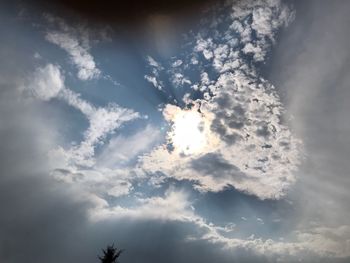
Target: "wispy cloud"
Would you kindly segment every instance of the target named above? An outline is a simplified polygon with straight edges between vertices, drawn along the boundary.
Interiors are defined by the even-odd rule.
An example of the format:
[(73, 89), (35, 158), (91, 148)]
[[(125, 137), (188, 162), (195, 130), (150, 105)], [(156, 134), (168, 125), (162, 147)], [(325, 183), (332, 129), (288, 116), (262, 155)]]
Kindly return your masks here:
[(93, 222), (113, 219), (115, 220), (130, 219), (140, 221), (144, 221), (155, 220), (164, 222), (180, 222), (190, 224), (197, 229), (195, 235), (187, 236), (186, 241), (191, 242), (203, 240), (213, 244), (219, 244), (223, 249), (234, 253), (240, 250), (244, 250), (259, 256), (267, 257), (273, 260), (280, 261), (297, 260), (301, 257), (305, 259), (318, 258), (344, 258), (350, 256), (348, 244), (350, 237), (350, 226), (328, 227), (315, 226), (307, 229), (301, 229), (294, 231), (292, 235), (284, 239), (276, 239), (278, 240), (258, 238), (253, 235), (246, 238), (240, 238), (232, 237), (236, 230), (234, 224), (230, 224), (222, 226), (209, 222), (199, 215), (193, 207), (193, 203), (186, 192), (170, 188), (165, 192), (164, 196), (160, 196), (147, 198), (139, 198), (136, 205), (132, 207), (115, 206), (111, 206), (106, 202), (100, 199), (95, 199), (97, 206), (90, 211), (90, 218)]
[(90, 42), (89, 33), (86, 28), (81, 27), (75, 28), (69, 26), (61, 19), (48, 15), (47, 16), (47, 20), (52, 24), (56, 24), (59, 28), (55, 30), (49, 30), (46, 34), (46, 40), (58, 46), (64, 50), (69, 54), (71, 61), (76, 67), (78, 71), (77, 75), (79, 79), (84, 80), (98, 79), (101, 75), (101, 71), (97, 66), (93, 57), (90, 52)]
[[(111, 103), (105, 107), (96, 107), (81, 98), (79, 94), (65, 87), (64, 80), (64, 76), (60, 69), (60, 67), (52, 64), (47, 64), (46, 66), (37, 68), (33, 74), (32, 78), (28, 82), (25, 87), (25, 91), (32, 93), (36, 98), (47, 101), (54, 98), (62, 100), (82, 113), (86, 117), (89, 122), (89, 127), (84, 133), (84, 140), (78, 145), (66, 150), (60, 147), (52, 152), (51, 154), (60, 160), (65, 160), (66, 166), (73, 165), (80, 165), (90, 167), (94, 164), (95, 147), (99, 144), (103, 142), (107, 135), (112, 133), (124, 123), (136, 119), (140, 117), (139, 113), (133, 111), (119, 106), (117, 104)], [(60, 159), (57, 155), (61, 155)]]

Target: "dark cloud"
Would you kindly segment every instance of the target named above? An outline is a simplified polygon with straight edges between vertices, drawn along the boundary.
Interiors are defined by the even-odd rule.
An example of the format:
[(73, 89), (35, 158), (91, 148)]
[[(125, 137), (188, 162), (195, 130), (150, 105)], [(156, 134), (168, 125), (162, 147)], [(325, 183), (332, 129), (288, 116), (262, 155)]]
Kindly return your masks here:
[(39, 7), (52, 12), (59, 12), (63, 15), (72, 14), (79, 14), (90, 21), (101, 22), (114, 23), (122, 25), (139, 25), (145, 22), (150, 16), (157, 15), (197, 15), (199, 10), (221, 0), (170, 0), (166, 1), (158, 0), (150, 0), (146, 1), (140, 0), (118, 1), (78, 0), (71, 1), (69, 0), (55, 0), (51, 1), (37, 1)]
[(204, 155), (197, 159), (192, 160), (191, 164), (191, 168), (200, 173), (205, 175), (209, 175), (214, 177), (218, 179), (218, 178), (231, 177), (235, 180), (240, 180), (246, 176), (239, 170), (239, 168), (225, 160), (220, 154), (209, 153)]
[[(70, 190), (57, 184), (51, 180), (46, 168), (45, 155), (49, 129), (41, 129), (45, 127), (39, 117), (39, 112), (29, 101), (19, 101), (18, 96), (18, 87), (20, 71), (29, 64), (14, 52), (13, 48), (4, 45), (0, 48), (13, 51), (2, 55), (3, 59), (10, 54), (12, 60), (20, 65), (15, 67), (12, 63), (2, 66), (0, 73), (0, 118), (1, 122), (0, 133), (0, 205), (1, 209), (0, 226), (0, 262), (61, 262), (74, 261), (79, 254), (83, 254), (80, 242), (86, 229), (86, 209), (90, 206), (87, 202), (77, 199)], [(53, 123), (47, 120), (46, 124), (49, 128)]]
[[(217, 109), (215, 113), (215, 117), (211, 125), (211, 129), (220, 136), (221, 139), (230, 145), (232, 145), (241, 139), (241, 136), (237, 133), (228, 133), (227, 127), (231, 129), (238, 130), (244, 127), (244, 126), (248, 120), (245, 114), (245, 110), (240, 105), (236, 105), (235, 101), (230, 94), (223, 93), (213, 99), (213, 101), (216, 105)], [(232, 113), (228, 113), (226, 109), (232, 109)]]

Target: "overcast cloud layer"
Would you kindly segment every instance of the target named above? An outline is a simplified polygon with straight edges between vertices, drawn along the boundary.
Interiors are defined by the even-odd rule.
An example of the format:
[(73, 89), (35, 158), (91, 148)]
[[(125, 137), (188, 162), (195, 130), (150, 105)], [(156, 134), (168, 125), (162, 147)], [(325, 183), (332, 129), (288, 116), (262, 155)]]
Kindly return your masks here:
[[(20, 2), (1, 4), (0, 32), (5, 37), (0, 46), (1, 61), (0, 80), (0, 122), (1, 153), (0, 199), (2, 210), (0, 221), (0, 262), (96, 262), (101, 248), (113, 242), (126, 249), (120, 262), (347, 262), (350, 257), (349, 192), (348, 157), (350, 153), (349, 88), (348, 13), (350, 5), (341, 1), (305, 1), (254, 0), (222, 2), (203, 11), (199, 18), (182, 28), (178, 43), (170, 43), (168, 35), (157, 34), (144, 43), (144, 37), (128, 36), (107, 24), (94, 25), (78, 17), (61, 17), (40, 8), (31, 8)], [(192, 116), (196, 122), (196, 140), (183, 140), (180, 121)], [(160, 21), (172, 21), (162, 31), (175, 24), (173, 17), (163, 17)]]

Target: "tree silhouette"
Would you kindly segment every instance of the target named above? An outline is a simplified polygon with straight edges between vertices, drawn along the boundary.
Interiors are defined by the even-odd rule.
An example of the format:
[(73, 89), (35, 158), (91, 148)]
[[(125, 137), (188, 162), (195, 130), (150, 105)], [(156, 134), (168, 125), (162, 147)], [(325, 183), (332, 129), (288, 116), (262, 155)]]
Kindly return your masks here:
[(103, 255), (102, 257), (100, 256), (97, 257), (99, 258), (101, 263), (118, 263), (118, 259), (121, 254), (123, 251), (124, 250), (120, 250), (114, 247), (114, 243), (113, 245), (109, 246), (108, 245), (106, 249), (102, 249)]

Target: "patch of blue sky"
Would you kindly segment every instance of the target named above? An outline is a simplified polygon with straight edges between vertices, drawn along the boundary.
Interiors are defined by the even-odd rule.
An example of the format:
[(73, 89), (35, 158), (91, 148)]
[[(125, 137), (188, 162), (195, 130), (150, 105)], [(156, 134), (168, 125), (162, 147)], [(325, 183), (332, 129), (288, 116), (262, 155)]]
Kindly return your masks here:
[(78, 110), (70, 106), (66, 103), (60, 100), (53, 98), (49, 103), (45, 102), (42, 103), (43, 110), (41, 114), (49, 119), (55, 119), (56, 123), (59, 123), (57, 132), (60, 136), (59, 140), (64, 148), (80, 143), (84, 138), (84, 132), (89, 128), (89, 122), (87, 118)]
[[(157, 105), (164, 101), (149, 85), (143, 78), (144, 72), (144, 62), (142, 56), (135, 56), (136, 51), (125, 46), (115, 49), (104, 47), (104, 43), (91, 51), (94, 56), (98, 66), (102, 72), (102, 77), (97, 80), (87, 81), (84, 85), (79, 87), (78, 92), (82, 94), (82, 97), (98, 106), (105, 106), (109, 103), (115, 103), (123, 107), (129, 108), (149, 117), (159, 119), (160, 114), (157, 109)], [(114, 84), (111, 80), (112, 80), (119, 84)], [(109, 76), (107, 79), (103, 76)]]
[(195, 204), (197, 214), (209, 221), (219, 225), (226, 225), (231, 223), (235, 224), (235, 231), (232, 232), (233, 236), (241, 238), (247, 238), (253, 234), (257, 237), (265, 238), (269, 238), (277, 240), (281, 237), (286, 236), (290, 231), (296, 227), (297, 221), (295, 218), (296, 207), (285, 199), (283, 200), (261, 200), (256, 197), (245, 194), (234, 189), (230, 188), (222, 192), (216, 193), (207, 193), (201, 196)]

